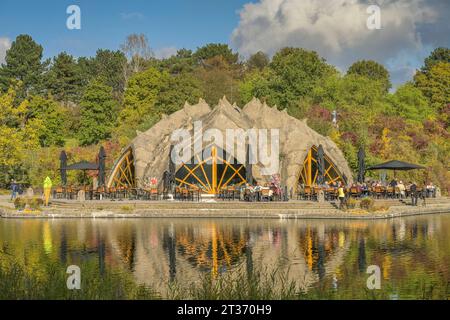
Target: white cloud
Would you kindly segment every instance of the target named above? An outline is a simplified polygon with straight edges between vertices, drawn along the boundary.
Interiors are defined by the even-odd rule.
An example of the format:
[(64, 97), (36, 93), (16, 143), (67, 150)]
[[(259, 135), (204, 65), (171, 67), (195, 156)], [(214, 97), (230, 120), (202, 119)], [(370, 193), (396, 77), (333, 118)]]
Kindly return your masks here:
[[(423, 0), (380, 0), (376, 1), (358, 0), (260, 0), (259, 2), (246, 4), (240, 12), (240, 19), (239, 24), (232, 34), (231, 39), (234, 46), (243, 54), (247, 56), (260, 50), (272, 54), (282, 47), (289, 46), (301, 47), (316, 51), (330, 62), (345, 70), (353, 62), (359, 59), (372, 59), (382, 62), (395, 57), (401, 52), (423, 51), (423, 35), (418, 30), (418, 26), (435, 22), (440, 14), (446, 14), (437, 11), (433, 6)], [(381, 10), (381, 30), (369, 30), (366, 25), (369, 14), (365, 11), (370, 4), (378, 4)]]
[(169, 58), (170, 57), (176, 54), (178, 49), (177, 48), (172, 46), (173, 47), (165, 47), (157, 49), (156, 49), (154, 53), (156, 58), (161, 59)]
[(0, 64), (4, 63), (5, 61), (6, 52), (11, 46), (11, 42), (9, 38), (4, 37), (0, 37)]

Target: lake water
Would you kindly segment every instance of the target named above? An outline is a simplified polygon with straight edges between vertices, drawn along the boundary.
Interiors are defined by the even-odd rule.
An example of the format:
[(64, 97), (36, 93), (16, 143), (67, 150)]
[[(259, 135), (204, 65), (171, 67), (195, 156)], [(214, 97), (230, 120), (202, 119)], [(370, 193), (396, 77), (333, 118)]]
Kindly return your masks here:
[[(81, 269), (82, 290), (91, 285), (90, 294), (78, 296), (83, 298), (130, 297), (127, 293), (139, 287), (150, 288), (163, 298), (187, 297), (182, 288), (203, 284), (204, 278), (213, 281), (233, 274), (241, 276), (244, 282), (250, 275), (259, 274), (258, 285), (272, 285), (282, 291), (289, 283), (294, 286), (299, 298), (328, 299), (446, 299), (450, 298), (450, 214), (434, 215), (373, 221), (359, 220), (276, 220), (234, 219), (96, 219), (63, 220), (25, 219), (0, 219), (0, 293), (3, 285), (3, 298), (67, 298), (65, 291), (66, 267), (77, 264)], [(367, 288), (368, 267), (372, 265), (379, 267), (380, 290)], [(105, 275), (109, 275), (108, 282), (102, 286)], [(283, 280), (270, 280), (271, 274)], [(268, 294), (261, 297), (278, 298)], [(116, 282), (127, 282), (118, 286)], [(119, 292), (103, 292), (110, 290)]]

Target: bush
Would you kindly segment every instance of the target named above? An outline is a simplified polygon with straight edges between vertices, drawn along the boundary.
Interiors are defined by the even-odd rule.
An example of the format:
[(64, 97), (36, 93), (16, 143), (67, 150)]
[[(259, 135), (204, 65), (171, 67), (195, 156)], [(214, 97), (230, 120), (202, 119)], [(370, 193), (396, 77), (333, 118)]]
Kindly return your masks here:
[(369, 197), (366, 197), (362, 199), (360, 203), (360, 208), (363, 209), (370, 211), (372, 211), (374, 208), (374, 199)]
[(350, 209), (354, 209), (356, 207), (356, 203), (357, 203), (355, 199), (350, 197), (350, 198), (347, 199), (347, 207)]
[(29, 199), (28, 204), (29, 208), (33, 210), (39, 210), (43, 204), (44, 203), (42, 199), (40, 198), (31, 198), (33, 199)]
[(26, 204), (26, 203), (25, 199), (24, 199), (20, 197), (16, 197), (14, 201), (14, 205), (17, 210), (23, 210), (25, 208)]

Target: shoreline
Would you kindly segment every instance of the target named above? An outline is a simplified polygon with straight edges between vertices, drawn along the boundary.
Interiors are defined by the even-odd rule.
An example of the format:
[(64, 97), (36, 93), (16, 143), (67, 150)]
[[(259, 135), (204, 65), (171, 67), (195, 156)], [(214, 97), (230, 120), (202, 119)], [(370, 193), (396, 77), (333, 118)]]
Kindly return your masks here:
[[(144, 218), (216, 218), (220, 219), (229, 218), (254, 219), (321, 219), (364, 220), (387, 219), (418, 215), (450, 213), (450, 198), (441, 198), (438, 202), (415, 207), (398, 202), (390, 201), (392, 205), (386, 210), (370, 212), (359, 209), (351, 209), (344, 211), (335, 208), (332, 203), (324, 203), (297, 201), (266, 203), (218, 202), (203, 202), (199, 203), (179, 202), (143, 202), (135, 201), (111, 202), (107, 201), (99, 202), (54, 201), (53, 206), (37, 211), (18, 211), (7, 202), (0, 200), (0, 218), (7, 219), (117, 219)], [(386, 201), (380, 200), (375, 203), (385, 203)]]

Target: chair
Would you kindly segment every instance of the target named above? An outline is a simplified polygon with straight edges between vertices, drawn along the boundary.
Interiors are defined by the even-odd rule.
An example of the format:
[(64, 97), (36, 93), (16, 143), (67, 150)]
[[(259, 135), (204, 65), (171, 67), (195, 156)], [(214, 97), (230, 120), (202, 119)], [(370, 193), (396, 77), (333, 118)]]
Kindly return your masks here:
[(189, 200), (190, 196), (189, 194), (189, 190), (186, 188), (181, 188), (181, 199), (182, 201), (186, 201)]
[(386, 191), (386, 196), (389, 198), (394, 198), (395, 196), (395, 191), (394, 187), (388, 187)]
[(376, 186), (374, 189), (376, 198), (385, 198), (386, 194), (386, 189), (381, 186)]
[(331, 188), (329, 188), (325, 190), (325, 200), (330, 201), (334, 201), (337, 197), (337, 189)]
[(303, 196), (304, 200), (312, 200), (312, 191), (311, 187), (307, 186), (306, 185), (303, 192)]
[(151, 188), (149, 191), (149, 200), (159, 200), (159, 193), (157, 188)]
[(270, 189), (263, 189), (261, 190), (260, 201), (270, 201), (271, 199), (270, 193)]
[(357, 187), (351, 187), (350, 190), (350, 195), (355, 198), (359, 198), (361, 195), (361, 194)]
[(62, 199), (64, 196), (64, 191), (63, 187), (56, 187), (53, 193), (53, 197), (56, 199)]
[(99, 187), (95, 190), (94, 190), (93, 194), (93, 198), (99, 200), (105, 198), (106, 191), (106, 187), (102, 186), (100, 187)]

